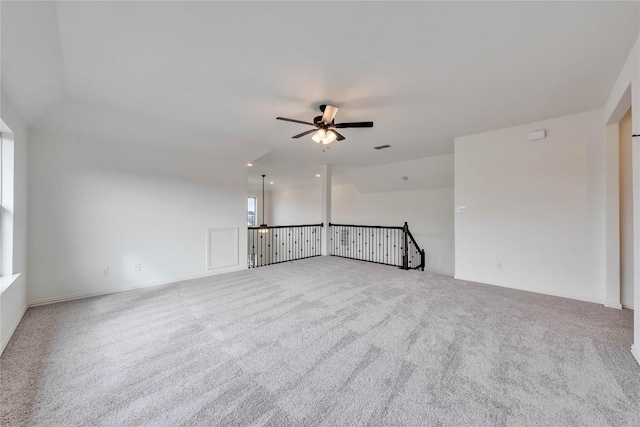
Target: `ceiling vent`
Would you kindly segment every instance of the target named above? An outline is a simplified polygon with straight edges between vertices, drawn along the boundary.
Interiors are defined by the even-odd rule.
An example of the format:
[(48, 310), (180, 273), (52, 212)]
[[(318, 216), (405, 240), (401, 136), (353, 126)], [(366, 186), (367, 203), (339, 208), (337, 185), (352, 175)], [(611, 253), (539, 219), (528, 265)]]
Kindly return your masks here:
[(387, 144), (383, 145), (372, 147), (376, 150), (380, 150), (390, 148), (391, 146)]

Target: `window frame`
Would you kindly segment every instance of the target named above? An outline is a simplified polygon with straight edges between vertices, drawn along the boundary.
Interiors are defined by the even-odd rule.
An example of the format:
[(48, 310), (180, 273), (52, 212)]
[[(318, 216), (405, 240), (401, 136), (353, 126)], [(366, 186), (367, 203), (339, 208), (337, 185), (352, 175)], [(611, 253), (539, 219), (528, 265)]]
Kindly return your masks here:
[[(258, 214), (257, 209), (258, 211), (257, 198), (258, 197), (253, 196), (249, 196), (247, 199), (248, 202), (251, 199), (253, 199), (254, 210), (253, 213), (254, 213), (253, 224), (250, 224), (248, 219), (248, 226), (253, 227), (257, 226), (257, 222)], [(249, 207), (247, 204), (247, 218), (249, 218)]]
[(0, 118), (0, 288), (3, 293), (16, 280), (19, 274), (15, 274), (13, 266), (14, 232), (14, 187), (15, 183), (14, 176), (15, 138), (14, 134), (5, 123)]

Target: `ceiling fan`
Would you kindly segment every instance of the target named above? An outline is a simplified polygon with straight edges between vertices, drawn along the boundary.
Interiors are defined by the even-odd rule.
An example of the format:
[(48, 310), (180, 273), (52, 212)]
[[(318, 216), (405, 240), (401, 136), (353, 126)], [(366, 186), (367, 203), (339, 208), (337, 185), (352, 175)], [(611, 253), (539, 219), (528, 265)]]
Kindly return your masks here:
[(336, 131), (337, 128), (369, 128), (373, 127), (373, 122), (362, 122), (340, 123), (335, 123), (334, 120), (339, 108), (331, 105), (320, 105), (319, 109), (324, 115), (313, 118), (313, 123), (281, 117), (275, 119), (314, 126), (314, 129), (301, 133), (291, 138), (298, 138), (313, 133), (312, 140), (319, 144), (327, 145), (331, 144), (335, 141), (341, 141), (347, 139)]

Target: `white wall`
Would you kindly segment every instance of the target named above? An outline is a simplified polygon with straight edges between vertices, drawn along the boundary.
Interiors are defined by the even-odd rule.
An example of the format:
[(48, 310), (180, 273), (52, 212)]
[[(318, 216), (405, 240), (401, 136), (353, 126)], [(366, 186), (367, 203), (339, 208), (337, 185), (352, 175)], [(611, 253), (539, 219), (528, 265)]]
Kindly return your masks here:
[(351, 180), (361, 192), (366, 193), (385, 192), (442, 188), (452, 188), (454, 184), (454, 154), (446, 154), (445, 155), (433, 156), (410, 160), (348, 170), (347, 174)]
[(631, 163), (632, 131), (631, 108), (619, 123), (619, 170), (620, 234), (620, 293), (622, 305), (627, 308), (633, 308), (634, 283), (633, 278), (633, 202), (632, 161)]
[[(455, 206), (466, 205), (469, 209), (464, 213), (457, 213), (455, 219), (455, 256), (456, 278), (599, 302), (603, 302), (605, 295), (603, 247), (604, 243), (604, 130), (601, 111), (594, 111), (455, 139)], [(547, 129), (547, 139), (528, 142), (528, 131)]]
[(271, 193), (273, 225), (291, 225), (318, 224), (322, 222), (321, 217), (321, 190), (319, 184), (318, 186), (306, 188), (275, 191)]
[(2, 103), (0, 112), (2, 119), (10, 128), (14, 134), (14, 187), (13, 250), (13, 274), (19, 273), (20, 277), (7, 289), (3, 292), (0, 298), (0, 333), (2, 349), (3, 351), (26, 309), (27, 302), (27, 191), (29, 136), (26, 127), (6, 94), (2, 91), (1, 97)]
[(453, 188), (367, 193), (361, 193), (354, 184), (332, 186), (332, 222), (339, 224), (383, 225), (394, 226), (402, 226), (406, 220), (416, 241), (426, 253), (426, 271), (447, 275), (453, 275), (454, 269), (454, 192)]
[[(29, 258), (29, 303), (38, 303), (123, 289), (246, 268), (246, 208), (247, 188), (246, 159), (234, 157), (218, 151), (198, 152), (184, 148), (165, 148), (144, 146), (118, 145), (116, 141), (101, 141), (78, 136), (69, 132), (55, 132), (49, 129), (34, 129), (31, 134), (29, 189), (30, 213)], [(208, 271), (206, 257), (207, 231), (208, 227), (239, 227), (239, 266)], [(143, 265), (141, 272), (134, 272), (135, 263)], [(109, 267), (109, 275), (101, 276), (101, 270)]]

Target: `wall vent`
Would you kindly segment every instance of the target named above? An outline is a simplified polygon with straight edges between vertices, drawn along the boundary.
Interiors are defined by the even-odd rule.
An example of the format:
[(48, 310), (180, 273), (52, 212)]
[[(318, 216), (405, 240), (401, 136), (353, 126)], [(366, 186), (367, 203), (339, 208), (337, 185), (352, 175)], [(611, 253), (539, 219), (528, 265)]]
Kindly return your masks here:
[(383, 145), (373, 147), (374, 149), (379, 150), (390, 148), (391, 146), (387, 144)]

